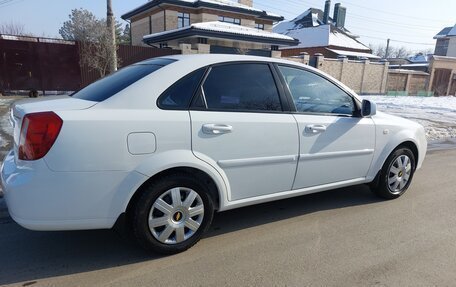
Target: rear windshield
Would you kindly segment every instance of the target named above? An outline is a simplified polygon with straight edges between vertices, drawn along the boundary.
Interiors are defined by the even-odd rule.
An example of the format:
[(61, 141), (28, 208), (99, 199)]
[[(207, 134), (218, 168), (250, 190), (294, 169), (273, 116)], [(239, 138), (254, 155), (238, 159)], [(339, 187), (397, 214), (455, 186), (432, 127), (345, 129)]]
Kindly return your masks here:
[(175, 60), (163, 59), (157, 59), (155, 60), (151, 60), (138, 64), (125, 67), (114, 73), (93, 83), (73, 94), (72, 97), (85, 100), (100, 102), (107, 99), (126, 88), (135, 82), (150, 74), (171, 63)]

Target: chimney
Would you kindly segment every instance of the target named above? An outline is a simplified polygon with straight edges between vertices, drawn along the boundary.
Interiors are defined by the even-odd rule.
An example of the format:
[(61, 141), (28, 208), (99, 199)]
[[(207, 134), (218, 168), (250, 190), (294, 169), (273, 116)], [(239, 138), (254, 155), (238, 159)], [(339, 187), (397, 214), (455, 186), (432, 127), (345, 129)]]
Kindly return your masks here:
[(253, 0), (238, 0), (238, 3), (241, 4), (251, 7), (253, 7)]
[(346, 8), (341, 6), (341, 3), (336, 3), (338, 4), (335, 4), (334, 12), (333, 21), (336, 27), (341, 28), (343, 28), (345, 25), (346, 13)]
[(331, 1), (330, 0), (326, 0), (325, 3), (325, 5), (323, 17), (323, 22), (324, 24), (328, 24), (329, 20), (329, 16), (331, 4)]

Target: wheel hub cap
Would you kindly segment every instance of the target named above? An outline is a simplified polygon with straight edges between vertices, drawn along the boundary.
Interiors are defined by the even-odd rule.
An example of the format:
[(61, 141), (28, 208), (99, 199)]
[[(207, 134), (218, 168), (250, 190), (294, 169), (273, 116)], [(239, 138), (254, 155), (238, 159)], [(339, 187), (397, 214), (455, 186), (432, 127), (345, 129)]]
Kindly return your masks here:
[(162, 243), (167, 244), (176, 244), (184, 241), (192, 237), (199, 228), (202, 223), (204, 216), (204, 205), (202, 199), (197, 192), (191, 189), (182, 187), (178, 187), (166, 191), (156, 199), (151, 208), (149, 214), (149, 228), (153, 236)]
[(398, 194), (398, 193), (402, 192), (407, 185), (409, 181), (412, 170), (411, 159), (406, 155), (401, 155), (394, 160), (390, 167), (388, 177), (388, 187), (390, 191), (394, 194)]

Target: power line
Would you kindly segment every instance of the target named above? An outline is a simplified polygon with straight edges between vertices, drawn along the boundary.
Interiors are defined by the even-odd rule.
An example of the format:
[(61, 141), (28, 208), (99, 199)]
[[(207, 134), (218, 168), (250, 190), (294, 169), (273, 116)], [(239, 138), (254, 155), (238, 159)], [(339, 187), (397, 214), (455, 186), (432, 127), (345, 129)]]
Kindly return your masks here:
[(367, 17), (360, 15), (359, 15), (352, 13), (347, 13), (349, 17), (349, 19), (353, 18), (380, 24), (392, 26), (395, 26), (407, 29), (416, 29), (418, 28), (422, 30), (427, 30), (432, 31), (441, 30), (441, 27), (437, 28), (433, 28), (430, 26), (416, 25), (412, 25), (404, 24), (399, 22), (380, 20), (375, 18)]
[[(370, 21), (370, 22), (382, 24), (386, 25), (402, 27), (408, 29), (413, 29), (420, 28), (420, 30), (428, 30), (430, 31), (441, 30), (441, 27), (427, 25), (413, 24), (405, 24), (401, 22), (397, 22), (389, 20), (386, 21), (383, 19), (378, 18), (374, 17), (367, 17), (364, 15), (360, 15), (355, 13), (349, 12), (348, 13), (349, 19), (354, 18), (356, 18)], [(299, 1), (299, 4), (293, 0), (281, 0), (298, 7), (302, 8), (302, 4), (306, 4), (311, 6), (311, 7), (315, 6), (313, 4), (305, 1)], [(277, 7), (274, 7), (270, 5), (262, 4), (269, 7), (270, 8), (280, 10), (289, 13), (289, 11), (286, 11)]]
[[(18, 3), (23, 1), (25, 0), (2, 0), (4, 1), (0, 1), (0, 8), (2, 8), (10, 6)], [(14, 2), (15, 1), (17, 2)]]
[(351, 29), (352, 28), (359, 30), (374, 32), (379, 33), (391, 35), (395, 35), (403, 37), (414, 38), (421, 38), (412, 35), (408, 35), (406, 34), (393, 32), (370, 29), (363, 27), (355, 26), (351, 25)]
[[(397, 22), (388, 21), (380, 20), (381, 21), (371, 20), (373, 19), (351, 13), (349, 19), (353, 19), (355, 20), (360, 19), (364, 19), (370, 22), (398, 27), (400, 27), (404, 29), (415, 30), (419, 29), (419, 31), (426, 30), (430, 32), (435, 32), (435, 30), (431, 28), (429, 30), (429, 26), (413, 25), (409, 25)], [(396, 36), (412, 38), (411, 35), (406, 35), (402, 33), (397, 33), (393, 32), (383, 31), (368, 29), (364, 27), (362, 28), (355, 26), (351, 25), (349, 26), (356, 29), (360, 29), (373, 32), (391, 35), (396, 35)], [(289, 11), (270, 5), (266, 4), (261, 5), (277, 10), (289, 13)], [(430, 43), (424, 43), (408, 41), (401, 41), (401, 42), (410, 44), (435, 45)], [(288, 2), (292, 4), (297, 3), (292, 0), (282, 0)], [(305, 1), (300, 1), (300, 4), (304, 4), (313, 5)], [(397, 40), (393, 40), (391, 41), (400, 42)], [(378, 39), (385, 40), (387, 39), (379, 38)], [(374, 37), (368, 37), (371, 38), (376, 38)], [(317, 26), (313, 28), (318, 28)], [(298, 5), (294, 5), (295, 7)], [(365, 37), (367, 36), (362, 36)]]
[(3, 0), (1, 1), (0, 2), (0, 6), (8, 3), (14, 0)]
[(353, 6), (361, 8), (368, 10), (374, 11), (385, 14), (398, 16), (406, 18), (414, 19), (422, 21), (428, 21), (444, 23), (445, 22), (446, 24), (446, 21), (439, 20), (427, 18), (411, 16), (409, 15), (401, 14), (389, 11), (377, 9), (372, 8), (363, 6), (361, 5), (355, 4), (349, 1), (344, 0), (344, 2), (346, 2)]
[[(419, 45), (424, 45), (435, 46), (435, 44), (433, 43), (428, 43), (414, 42), (398, 40), (390, 39), (390, 41), (394, 42), (410, 44)], [(386, 41), (387, 39), (388, 38), (383, 38), (370, 36), (364, 35), (359, 35), (362, 37), (374, 39), (379, 40)]]
[[(374, 11), (390, 15), (392, 15), (413, 19), (418, 20), (421, 22), (425, 22), (423, 21), (429, 22), (429, 21), (433, 22), (448, 23), (447, 21), (437, 20), (438, 19), (433, 19), (418, 17), (391, 12), (384, 10), (377, 9), (355, 4), (349, 1), (343, 0), (343, 1), (348, 3), (353, 6), (362, 8), (367, 10)], [(312, 6), (319, 6), (316, 4), (299, 0), (281, 0), (291, 3), (297, 4), (301, 6), (302, 3)], [(374, 17), (376, 19), (380, 19), (375, 17)]]

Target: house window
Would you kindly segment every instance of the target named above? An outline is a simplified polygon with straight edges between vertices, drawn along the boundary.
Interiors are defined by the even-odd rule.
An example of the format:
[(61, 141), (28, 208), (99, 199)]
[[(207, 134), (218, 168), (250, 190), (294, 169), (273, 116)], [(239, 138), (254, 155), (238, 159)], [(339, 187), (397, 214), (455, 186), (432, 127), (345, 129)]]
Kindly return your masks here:
[(176, 15), (178, 15), (178, 28), (180, 28), (190, 26), (190, 17), (189, 13), (180, 13), (180, 12)]
[(445, 39), (438, 39), (436, 45), (435, 51), (434, 54), (440, 56), (446, 56), (448, 51), (449, 41), (449, 39), (447, 38)]
[(256, 28), (260, 30), (264, 30), (264, 24), (262, 24), (256, 23), (255, 25), (255, 29)]
[(207, 38), (199, 37), (198, 38), (198, 43), (201, 44), (208, 44), (208, 39)]
[(224, 22), (238, 25), (241, 25), (241, 20), (237, 18), (227, 17), (223, 16), (219, 16), (219, 20), (220, 22)]

